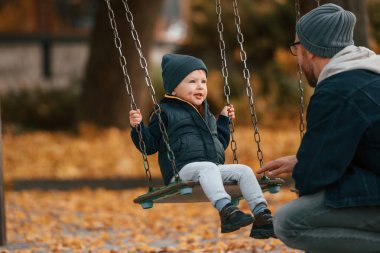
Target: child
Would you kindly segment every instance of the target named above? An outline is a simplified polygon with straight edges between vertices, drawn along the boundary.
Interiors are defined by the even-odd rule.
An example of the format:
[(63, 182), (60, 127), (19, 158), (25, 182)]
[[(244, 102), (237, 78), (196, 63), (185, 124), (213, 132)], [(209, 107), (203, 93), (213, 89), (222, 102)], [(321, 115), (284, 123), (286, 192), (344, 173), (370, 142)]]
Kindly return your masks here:
[[(166, 93), (160, 104), (162, 112), (161, 116), (166, 128), (180, 179), (187, 181), (198, 181), (208, 199), (219, 212), (221, 220), (221, 233), (232, 232), (253, 223), (250, 236), (261, 239), (275, 237), (273, 229), (272, 216), (255, 175), (249, 167), (241, 164), (232, 164), (224, 165), (225, 157), (224, 152), (228, 145), (230, 137), (229, 120), (235, 117), (233, 105), (224, 106), (217, 121), (209, 109), (206, 99), (207, 95), (207, 68), (202, 60), (188, 55), (166, 54), (162, 60), (162, 76)], [(161, 134), (157, 115), (153, 114), (148, 127), (143, 124), (140, 110), (131, 110), (129, 114), (132, 130), (131, 135), (136, 147), (139, 148), (139, 139), (135, 127), (141, 124), (143, 138), (146, 144), (146, 151), (148, 155), (158, 152), (159, 163), (164, 182), (168, 184), (173, 181), (173, 171), (168, 158), (166, 147)], [(226, 192), (223, 185), (223, 181), (237, 181), (242, 193), (254, 215), (254, 219), (250, 214), (244, 213), (231, 203), (231, 198)]]

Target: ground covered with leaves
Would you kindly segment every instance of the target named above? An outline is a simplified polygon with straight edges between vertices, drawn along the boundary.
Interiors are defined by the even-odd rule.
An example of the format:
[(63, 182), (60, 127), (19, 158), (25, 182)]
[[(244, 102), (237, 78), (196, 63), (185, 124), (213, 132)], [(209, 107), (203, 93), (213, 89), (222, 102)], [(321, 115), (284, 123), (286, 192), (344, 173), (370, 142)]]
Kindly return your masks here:
[[(186, 204), (157, 204), (152, 209), (144, 210), (133, 202), (134, 198), (146, 192), (147, 187), (125, 190), (90, 189), (86, 188), (64, 191), (51, 190), (47, 191), (35, 190), (13, 191), (12, 182), (19, 179), (31, 179), (52, 178), (56, 179), (89, 178), (127, 178), (140, 177), (144, 175), (141, 157), (131, 144), (128, 131), (120, 131), (115, 129), (99, 130), (89, 127), (84, 127), (79, 134), (39, 132), (20, 134), (4, 133), (3, 144), (6, 187), (6, 209), (8, 245), (0, 248), (0, 252), (38, 253), (47, 252), (63, 253), (84, 252), (201, 252), (300, 252), (287, 247), (277, 239), (257, 240), (249, 237), (250, 226), (229, 234), (221, 234), (218, 212), (209, 203)], [(262, 131), (262, 147), (266, 160), (294, 153), (300, 140), (296, 130), (283, 129)], [(257, 168), (256, 148), (254, 144), (252, 130), (244, 128), (237, 134), (239, 162), (249, 164), (253, 169)], [(278, 207), (297, 197), (287, 188), (283, 188), (280, 193), (274, 194), (265, 193), (271, 208), (275, 212)], [(150, 161), (153, 177), (160, 177), (154, 157)], [(243, 210), (248, 211), (247, 205), (243, 200), (240, 205)], [(227, 161), (232, 156), (228, 150)]]

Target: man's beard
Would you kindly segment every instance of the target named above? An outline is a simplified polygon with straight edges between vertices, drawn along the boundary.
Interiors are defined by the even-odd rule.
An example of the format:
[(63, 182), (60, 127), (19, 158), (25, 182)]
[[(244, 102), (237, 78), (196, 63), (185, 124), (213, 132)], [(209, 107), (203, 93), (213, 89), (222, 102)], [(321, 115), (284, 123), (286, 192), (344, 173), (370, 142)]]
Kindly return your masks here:
[(318, 80), (318, 79), (314, 74), (311, 64), (308, 61), (307, 64), (307, 68), (304, 67), (302, 68), (306, 78), (310, 86), (314, 88), (316, 87)]

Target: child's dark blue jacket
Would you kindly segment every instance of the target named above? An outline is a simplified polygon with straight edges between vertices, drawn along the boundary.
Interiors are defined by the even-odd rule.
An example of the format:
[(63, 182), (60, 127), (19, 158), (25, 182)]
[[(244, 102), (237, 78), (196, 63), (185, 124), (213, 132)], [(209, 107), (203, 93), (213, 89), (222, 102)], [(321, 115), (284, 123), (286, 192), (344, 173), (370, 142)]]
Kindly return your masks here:
[[(225, 160), (224, 152), (228, 145), (230, 137), (229, 122), (229, 118), (225, 116), (220, 115), (217, 121), (212, 113), (209, 111), (207, 101), (203, 103), (204, 116), (201, 115), (196, 108), (189, 103), (174, 96), (165, 95), (165, 98), (161, 100), (160, 105), (162, 111), (161, 116), (166, 128), (168, 134), (170, 147), (174, 154), (176, 167), (178, 171), (185, 165), (192, 162), (205, 161), (209, 161), (218, 164), (223, 164)], [(143, 139), (146, 145), (146, 150), (148, 155), (158, 152), (159, 165), (163, 179), (165, 184), (169, 184), (174, 175), (168, 156), (167, 150), (161, 134), (157, 115), (153, 114), (148, 127), (141, 123)], [(135, 145), (139, 150), (139, 140), (137, 132), (134, 127), (131, 132), (131, 136)]]
[(310, 101), (307, 114), (307, 132), (303, 139), (297, 155), (298, 162), (292, 173), (301, 196), (311, 194), (325, 190), (325, 205), (335, 208), (361, 206), (380, 206), (380, 75), (366, 70), (352, 70), (339, 73), (325, 79), (319, 83)]

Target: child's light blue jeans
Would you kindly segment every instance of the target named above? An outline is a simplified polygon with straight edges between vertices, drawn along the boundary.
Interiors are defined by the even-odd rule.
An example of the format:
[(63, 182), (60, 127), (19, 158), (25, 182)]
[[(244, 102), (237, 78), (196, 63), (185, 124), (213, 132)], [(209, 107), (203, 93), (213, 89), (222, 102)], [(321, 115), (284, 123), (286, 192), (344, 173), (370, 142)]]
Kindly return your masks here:
[(324, 206), (324, 191), (312, 195), (304, 196), (289, 203), (278, 209), (274, 217), (274, 227), (276, 236), (288, 246), (294, 248), (304, 250), (311, 253), (347, 253), (354, 252), (359, 253), (380, 252), (380, 207), (366, 207), (344, 208), (335, 209)]
[(218, 165), (211, 162), (194, 162), (186, 165), (179, 171), (179, 175), (182, 180), (199, 182), (205, 195), (215, 207), (216, 200), (224, 198), (232, 199), (225, 190), (223, 183), (225, 181), (237, 181), (243, 196), (248, 203), (251, 210), (254, 210), (257, 204), (263, 203), (267, 204), (260, 186), (251, 168), (245, 165), (238, 164)]

